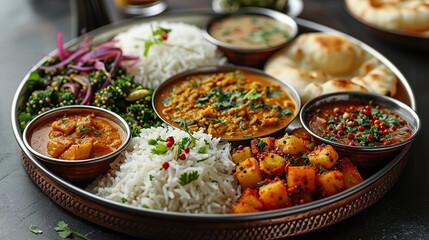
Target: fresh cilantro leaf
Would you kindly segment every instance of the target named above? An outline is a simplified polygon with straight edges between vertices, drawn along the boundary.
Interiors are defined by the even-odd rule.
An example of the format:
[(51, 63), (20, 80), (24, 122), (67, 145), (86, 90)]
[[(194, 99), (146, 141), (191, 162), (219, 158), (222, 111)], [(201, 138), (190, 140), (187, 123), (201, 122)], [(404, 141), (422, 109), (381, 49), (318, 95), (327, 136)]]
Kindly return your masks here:
[(198, 153), (202, 154), (206, 153), (207, 148), (205, 147), (207, 146), (203, 146), (198, 149)]
[(149, 139), (148, 142), (149, 145), (156, 145), (157, 144), (157, 140), (153, 139)]
[(121, 198), (121, 202), (124, 203), (128, 203), (128, 200), (125, 198)]
[(37, 226), (32, 224), (29, 228), (29, 230), (35, 234), (41, 234), (44, 232)]
[(209, 159), (209, 157), (204, 158), (196, 161), (199, 162), (203, 162)]
[(86, 131), (89, 129), (87, 126), (83, 125), (79, 127), (79, 129), (81, 132)]
[(257, 99), (262, 96), (262, 94), (257, 92), (256, 89), (253, 88), (245, 94), (243, 98), (244, 99), (253, 100)]
[(63, 221), (59, 221), (57, 225), (58, 226), (54, 228), (58, 233), (60, 235), (58, 236), (64, 239), (69, 237), (73, 234), (74, 234), (81, 238), (85, 240), (90, 240), (90, 238), (68, 227), (68, 224)]
[(172, 99), (172, 97), (167, 97), (169, 98), (163, 98), (161, 101), (161, 103), (167, 105), (171, 103)]
[(199, 175), (198, 171), (194, 171), (190, 173), (183, 173), (179, 178), (179, 184), (183, 186), (188, 184), (198, 179)]
[(160, 144), (158, 144), (154, 147), (156, 148), (151, 149), (151, 153), (159, 155), (162, 155), (166, 153), (169, 149), (166, 145)]
[(272, 91), (270, 87), (266, 87), (266, 94), (268, 98), (273, 98), (281, 95), (281, 91), (278, 90)]
[(287, 109), (281, 109), (280, 111), (280, 115), (285, 116), (287, 116), (285, 115), (289, 116), (293, 115), (293, 112), (286, 108)]
[(256, 146), (261, 149), (268, 145), (267, 143), (262, 140), (258, 138), (256, 140)]
[(322, 173), (328, 171), (326, 169), (321, 166), (319, 168), (319, 173)]

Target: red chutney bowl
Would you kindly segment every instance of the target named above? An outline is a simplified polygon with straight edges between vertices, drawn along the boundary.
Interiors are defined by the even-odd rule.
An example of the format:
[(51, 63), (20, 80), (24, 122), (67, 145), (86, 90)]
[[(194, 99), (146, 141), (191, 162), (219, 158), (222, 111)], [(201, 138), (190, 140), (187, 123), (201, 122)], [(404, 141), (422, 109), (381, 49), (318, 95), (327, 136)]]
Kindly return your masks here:
[(313, 99), (306, 103), (302, 108), (300, 112), (300, 120), (303, 127), (315, 138), (321, 142), (327, 144), (332, 145), (339, 154), (343, 157), (348, 157), (357, 166), (361, 168), (372, 168), (379, 167), (386, 163), (391, 159), (405, 146), (412, 143), (416, 138), (421, 127), (419, 118), (415, 111), (405, 104), (395, 99), (389, 97), (376, 94), (361, 92), (339, 92), (320, 96)]
[(242, 8), (238, 11), (233, 13), (220, 15), (209, 20), (205, 27), (204, 36), (210, 42), (218, 46), (219, 50), (225, 55), (230, 63), (240, 65), (251, 67), (261, 67), (270, 56), (278, 50), (290, 43), (293, 38), (297, 35), (298, 27), (294, 19), (285, 14), (277, 11), (261, 8)]

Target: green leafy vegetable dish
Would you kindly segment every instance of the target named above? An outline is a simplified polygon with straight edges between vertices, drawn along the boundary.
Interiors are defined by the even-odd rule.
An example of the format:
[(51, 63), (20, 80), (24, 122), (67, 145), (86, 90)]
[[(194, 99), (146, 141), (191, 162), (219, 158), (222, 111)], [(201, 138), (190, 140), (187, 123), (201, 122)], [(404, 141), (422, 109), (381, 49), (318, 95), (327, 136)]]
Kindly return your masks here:
[(27, 88), (30, 92), (25, 99), (25, 105), (19, 113), (18, 118), (21, 130), (23, 130), (29, 121), (41, 113), (57, 107), (71, 105), (91, 105), (107, 109), (117, 113), (127, 121), (131, 128), (133, 136), (139, 135), (141, 129), (153, 126), (159, 126), (161, 122), (151, 106), (152, 94), (153, 90), (145, 88), (134, 81), (134, 77), (127, 75), (126, 69), (119, 64), (126, 61), (131, 63), (139, 61), (138, 57), (122, 55), (122, 49), (114, 47), (115, 39), (93, 47), (89, 45), (89, 41), (85, 37), (78, 50), (70, 51), (63, 49), (62, 36), (60, 32), (57, 37), (58, 54), (50, 58), (30, 74), (27, 81)]

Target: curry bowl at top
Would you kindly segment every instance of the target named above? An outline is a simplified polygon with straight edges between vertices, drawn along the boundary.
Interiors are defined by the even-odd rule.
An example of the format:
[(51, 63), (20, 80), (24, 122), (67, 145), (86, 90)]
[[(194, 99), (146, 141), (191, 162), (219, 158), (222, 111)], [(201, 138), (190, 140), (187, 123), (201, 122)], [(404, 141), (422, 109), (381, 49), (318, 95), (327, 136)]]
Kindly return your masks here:
[(420, 129), (420, 121), (418, 115), (407, 105), (395, 99), (381, 95), (363, 92), (339, 92), (320, 96), (313, 99), (306, 103), (302, 108), (300, 114), (300, 120), (304, 128), (314, 137), (322, 142), (333, 146), (342, 156), (349, 157), (353, 163), (359, 167), (370, 168), (380, 166), (393, 157), (407, 144), (411, 144), (416, 137)]
[(162, 120), (169, 124), (192, 132), (201, 130), (221, 139), (234, 142), (246, 140), (256, 137), (266, 136), (281, 132), (294, 120), (300, 110), (300, 98), (297, 92), (289, 85), (267, 74), (260, 70), (246, 67), (228, 66), (208, 66), (198, 68), (180, 73), (164, 81), (154, 92), (152, 103), (155, 111)]
[(298, 29), (296, 22), (289, 16), (279, 12), (267, 9), (255, 8), (243, 8), (236, 12), (216, 17), (207, 22), (205, 29), (205, 36), (207, 40), (218, 46), (231, 63), (247, 66), (254, 67), (262, 66), (267, 59), (276, 51), (285, 46), (296, 36)]
[(53, 109), (42, 114), (33, 119), (25, 128), (23, 134), (23, 138), (24, 144), (28, 150), (60, 176), (66, 179), (76, 181), (84, 181), (93, 179), (104, 172), (109, 168), (109, 164), (115, 159), (118, 154), (126, 148), (131, 138), (131, 131), (127, 123), (118, 115), (108, 110), (91, 106), (75, 105)]

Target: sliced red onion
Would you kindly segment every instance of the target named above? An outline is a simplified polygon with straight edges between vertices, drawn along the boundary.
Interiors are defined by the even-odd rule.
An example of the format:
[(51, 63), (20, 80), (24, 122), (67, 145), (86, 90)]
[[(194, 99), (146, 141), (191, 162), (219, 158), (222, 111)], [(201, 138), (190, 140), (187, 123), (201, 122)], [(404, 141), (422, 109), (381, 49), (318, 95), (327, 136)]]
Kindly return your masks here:
[(70, 52), (69, 52), (64, 49), (62, 37), (62, 32), (58, 32), (57, 35), (57, 43), (58, 55), (61, 61), (65, 60), (70, 54)]
[(93, 67), (98, 70), (106, 71), (104, 63), (98, 60), (96, 60)]
[(115, 39), (108, 41), (102, 44), (101, 44), (95, 48), (106, 48), (110, 47), (119, 42), (119, 40)]
[(94, 66), (83, 66), (69, 65), (70, 68), (83, 72), (89, 72), (93, 70), (94, 70)]
[(81, 66), (86, 63), (90, 61), (90, 60), (94, 60), (102, 57), (107, 54), (110, 54), (112, 50), (113, 49), (117, 49), (119, 48), (94, 48), (93, 50), (85, 54), (77, 59), (77, 66)]
[(75, 75), (70, 78), (84, 86), (86, 86), (86, 93), (84, 98), (81, 103), (83, 105), (89, 105), (90, 102), (92, 97), (92, 88), (91, 84), (89, 80), (86, 76), (80, 75)]
[(81, 48), (80, 48), (72, 54), (66, 59), (54, 65), (50, 66), (40, 66), (41, 69), (48, 70), (54, 70), (58, 68), (66, 65), (72, 61), (79, 56), (85, 53), (88, 49), (83, 47)]
[(63, 84), (62, 87), (65, 88), (65, 87), (70, 88), (70, 89), (75, 96), (79, 96), (78, 95), (79, 90), (75, 83), (69, 82), (67, 82)]
[(84, 97), (85, 96), (87, 91), (84, 89), (80, 89), (79, 94), (79, 96)]
[(136, 61), (140, 60), (140, 58), (136, 56), (131, 56), (123, 55), (122, 60), (123, 61)]

